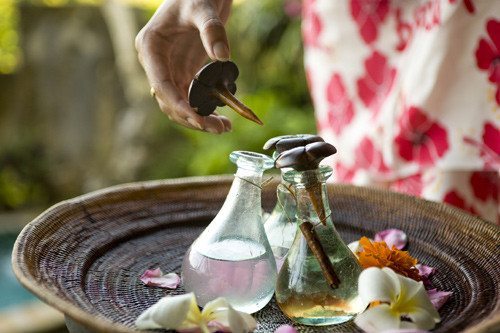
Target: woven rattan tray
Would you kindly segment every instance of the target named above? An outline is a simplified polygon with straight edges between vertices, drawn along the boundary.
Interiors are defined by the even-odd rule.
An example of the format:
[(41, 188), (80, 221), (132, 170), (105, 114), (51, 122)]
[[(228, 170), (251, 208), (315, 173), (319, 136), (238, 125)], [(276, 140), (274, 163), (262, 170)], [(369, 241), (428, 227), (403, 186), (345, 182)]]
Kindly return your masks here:
[[(221, 207), (233, 177), (209, 177), (127, 184), (106, 189), (63, 202), (47, 210), (28, 225), (19, 236), (13, 252), (13, 268), (20, 282), (44, 301), (65, 313), (72, 332), (134, 332), (134, 320), (144, 310), (166, 294), (184, 293), (181, 287), (174, 291), (143, 286), (138, 277), (145, 269), (160, 266), (164, 272), (180, 272), (182, 256), (192, 242)], [(498, 325), (500, 305), (499, 289), (500, 281), (499, 248), (500, 244), (500, 228), (448, 206), (390, 192), (359, 187), (334, 185), (329, 187), (334, 220), (337, 228), (347, 243), (363, 235), (372, 236), (377, 231), (393, 227), (403, 229), (410, 236), (409, 252), (423, 263), (437, 268), (438, 272), (433, 280), (436, 287), (442, 290), (453, 291), (453, 296), (441, 310), (442, 323), (437, 326), (435, 332), (460, 332), (472, 327)], [(273, 332), (276, 327), (288, 322), (272, 300), (268, 307), (254, 315), (259, 323), (257, 332)], [(355, 325), (351, 322), (342, 325), (319, 328), (297, 327), (302, 332), (357, 332)], [(268, 211), (274, 206), (276, 182), (272, 183), (263, 189), (263, 204)]]

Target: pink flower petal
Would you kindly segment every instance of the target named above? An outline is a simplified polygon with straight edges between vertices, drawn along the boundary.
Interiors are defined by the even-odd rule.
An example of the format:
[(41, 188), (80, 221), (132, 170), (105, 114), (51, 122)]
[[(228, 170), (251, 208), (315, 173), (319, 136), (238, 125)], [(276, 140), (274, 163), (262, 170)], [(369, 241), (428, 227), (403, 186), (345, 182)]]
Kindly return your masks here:
[(293, 326), (289, 325), (282, 325), (276, 329), (275, 333), (298, 333), (296, 329)]
[(436, 289), (430, 289), (432, 290), (427, 290), (428, 295), (431, 302), (438, 311), (445, 303), (452, 294), (452, 292), (443, 291), (439, 291)]
[(214, 320), (213, 320), (209, 322), (207, 326), (210, 328), (215, 330), (215, 332), (223, 332), (221, 333), (231, 332), (231, 328), (218, 321)]
[(180, 329), (176, 330), (176, 332), (181, 333), (202, 333), (201, 329), (198, 327), (194, 327), (192, 328), (184, 329)]
[(388, 229), (380, 232), (376, 234), (374, 240), (378, 242), (384, 241), (388, 246), (390, 248), (395, 247), (400, 250), (404, 248), (407, 244), (408, 239), (406, 234), (402, 231), (398, 229)]
[(160, 268), (155, 268), (157, 269), (150, 269), (145, 271), (141, 276), (141, 281), (142, 279), (143, 278), (150, 278), (159, 277), (163, 274)]
[(433, 288), (432, 281), (431, 283), (430, 276), (435, 273), (435, 268), (421, 264), (414, 265), (418, 270), (423, 282), (426, 289), (428, 290), (432, 288)]
[(431, 275), (435, 273), (435, 268), (421, 264), (418, 264), (415, 266), (418, 270), (420, 275), (427, 278), (431, 276)]
[(384, 331), (384, 333), (428, 333), (429, 331), (420, 330), (417, 328), (403, 328), (401, 329), (396, 329), (392, 330)]
[(175, 273), (169, 273), (164, 275), (159, 267), (155, 269), (147, 270), (141, 275), (140, 280), (147, 286), (152, 286), (164, 288), (173, 289), (177, 288), (180, 283), (180, 277)]

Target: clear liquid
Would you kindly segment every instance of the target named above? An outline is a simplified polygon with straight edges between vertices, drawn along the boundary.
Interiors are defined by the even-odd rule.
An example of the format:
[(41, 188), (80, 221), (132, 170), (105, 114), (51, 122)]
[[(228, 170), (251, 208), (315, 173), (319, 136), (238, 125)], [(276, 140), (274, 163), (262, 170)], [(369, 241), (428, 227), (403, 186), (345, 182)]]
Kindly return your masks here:
[(271, 246), (272, 250), (276, 263), (278, 273), (279, 272), (283, 264), (287, 254), (289, 250), (289, 248), (282, 247), (278, 246)]
[(242, 239), (225, 239), (219, 242), (211, 244), (202, 249), (198, 249), (195, 243), (184, 258), (182, 276), (183, 283), (186, 291), (195, 293), (199, 305), (203, 306), (208, 302), (219, 297), (224, 297), (237, 310), (248, 313), (253, 313), (263, 308), (273, 296), (276, 277), (276, 268), (271, 251), (267, 252), (265, 247), (261, 244), (253, 241)]
[(295, 223), (288, 222), (283, 220), (284, 213), (275, 213), (268, 219), (264, 225), (269, 242), (271, 246), (272, 251), (275, 258), (278, 271), (279, 271), (290, 248), (294, 239), (297, 228)]

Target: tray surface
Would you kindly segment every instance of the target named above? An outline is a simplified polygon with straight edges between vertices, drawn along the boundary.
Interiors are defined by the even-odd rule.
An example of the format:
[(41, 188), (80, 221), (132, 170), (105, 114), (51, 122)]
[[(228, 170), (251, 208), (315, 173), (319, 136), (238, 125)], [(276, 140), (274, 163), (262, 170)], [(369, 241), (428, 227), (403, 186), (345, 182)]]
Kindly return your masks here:
[[(183, 254), (221, 207), (232, 181), (232, 177), (206, 177), (127, 184), (92, 193), (63, 202), (49, 209), (29, 224), (18, 237), (13, 253), (13, 268), (20, 282), (39, 297), (91, 331), (102, 332), (136, 332), (133, 323), (140, 313), (166, 294), (184, 294), (182, 286), (173, 291), (143, 286), (138, 277), (148, 268), (160, 267), (164, 272), (180, 272)], [(409, 238), (408, 252), (422, 263), (437, 268), (433, 283), (440, 290), (453, 291), (453, 295), (440, 311), (442, 322), (436, 327), (435, 332), (460, 332), (498, 314), (500, 307), (500, 267), (498, 260), (500, 241), (500, 228), (456, 209), (440, 204), (386, 191), (343, 185), (329, 185), (330, 199), (336, 228), (347, 243), (365, 235), (372, 238), (375, 232), (389, 228), (398, 228), (405, 231)], [(265, 308), (254, 315), (259, 323), (256, 332), (273, 332), (275, 328), (290, 321), (281, 314), (273, 299)], [(300, 332), (360, 332), (351, 321), (342, 325), (316, 328), (295, 325)], [(268, 212), (275, 205), (275, 181), (263, 189), (263, 205)]]

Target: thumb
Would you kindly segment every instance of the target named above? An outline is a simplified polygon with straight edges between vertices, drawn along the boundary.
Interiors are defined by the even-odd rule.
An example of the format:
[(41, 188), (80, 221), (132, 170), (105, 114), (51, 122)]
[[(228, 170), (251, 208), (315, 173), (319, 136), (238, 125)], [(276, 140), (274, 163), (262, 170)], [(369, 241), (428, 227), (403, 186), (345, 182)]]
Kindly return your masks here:
[(230, 57), (229, 45), (224, 25), (220, 19), (216, 9), (207, 2), (205, 2), (205, 5), (198, 5), (193, 14), (193, 23), (199, 31), (201, 40), (206, 51), (210, 58), (213, 60), (227, 61)]

